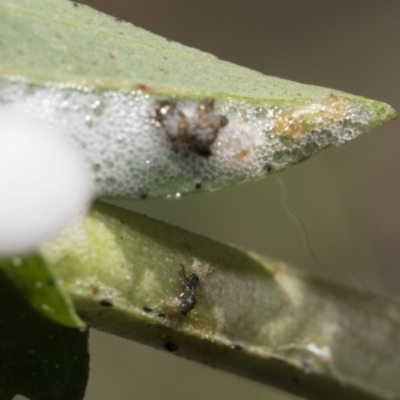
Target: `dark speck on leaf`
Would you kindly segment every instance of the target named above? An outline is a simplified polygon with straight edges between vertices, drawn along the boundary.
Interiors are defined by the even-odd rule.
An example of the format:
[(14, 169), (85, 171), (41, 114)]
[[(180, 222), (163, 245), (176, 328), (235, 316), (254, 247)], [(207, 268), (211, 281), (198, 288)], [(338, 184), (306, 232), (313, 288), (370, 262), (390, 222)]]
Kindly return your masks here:
[(49, 284), (47, 285), (54, 286), (55, 284), (55, 280), (53, 278), (49, 278), (51, 279), (48, 279), (47, 283)]
[(195, 187), (196, 189), (200, 189), (202, 187), (202, 183), (196, 183)]
[(152, 308), (148, 307), (149, 306), (144, 306), (143, 309), (143, 311), (148, 313), (151, 312), (152, 312)]
[(173, 41), (171, 39), (167, 38), (165, 39), (169, 42)]
[(101, 299), (100, 301), (100, 305), (104, 307), (113, 307), (113, 302), (112, 304), (111, 300), (107, 299)]
[(237, 350), (242, 350), (243, 348), (243, 346), (239, 344), (233, 344), (232, 347), (232, 349)]
[(155, 315), (160, 318), (164, 318), (167, 316), (163, 313), (160, 312)]
[(74, 8), (75, 7), (78, 7), (78, 4), (77, 3), (73, 3)]
[(119, 18), (115, 18), (115, 21), (119, 23), (120, 23), (123, 21)]
[(141, 83), (139, 83), (136, 85), (137, 89), (144, 91), (148, 91), (152, 88), (149, 85)]
[(168, 342), (163, 346), (168, 350), (168, 351), (173, 352), (177, 350), (178, 350), (178, 348), (175, 344)]
[(149, 196), (145, 193), (143, 193), (143, 195), (142, 193), (140, 197), (143, 199), (145, 199)]
[(264, 166), (264, 170), (268, 172), (270, 172), (272, 170), (272, 166), (268, 163)]

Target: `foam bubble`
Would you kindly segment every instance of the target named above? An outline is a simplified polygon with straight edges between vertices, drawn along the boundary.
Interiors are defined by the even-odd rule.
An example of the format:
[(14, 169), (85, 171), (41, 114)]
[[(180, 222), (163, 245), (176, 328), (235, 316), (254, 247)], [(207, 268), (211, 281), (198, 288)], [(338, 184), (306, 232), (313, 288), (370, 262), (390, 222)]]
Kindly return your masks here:
[[(95, 196), (138, 198), (165, 196), (196, 191), (200, 182), (202, 190), (210, 190), (243, 181), (260, 178), (271, 172), (280, 170), (309, 156), (330, 145), (339, 145), (354, 138), (366, 129), (376, 117), (368, 107), (343, 96), (329, 95), (325, 98), (296, 104), (274, 104), (254, 105), (234, 100), (216, 101), (214, 111), (199, 116), (200, 101), (152, 97), (142, 91), (116, 90), (97, 90), (70, 84), (51, 84), (36, 86), (18, 80), (0, 83), (0, 103), (12, 102), (25, 112), (61, 129), (84, 153), (95, 176)], [(192, 136), (205, 133), (207, 129), (217, 129), (217, 136), (201, 141)], [(173, 113), (160, 109), (160, 104), (174, 104)], [(162, 112), (168, 113), (168, 120), (162, 121)], [(204, 157), (209, 148), (204, 149), (204, 143), (209, 147), (210, 156)], [(192, 137), (183, 137), (188, 131)], [(181, 149), (176, 143), (185, 143)]]
[(82, 152), (74, 148), (63, 133), (61, 126), (53, 124), (50, 128), (45, 122), (29, 117), (13, 106), (1, 105), (0, 111), (0, 257), (8, 257), (21, 254), (35, 250), (43, 241), (58, 233), (87, 209), (92, 192), (90, 173)]

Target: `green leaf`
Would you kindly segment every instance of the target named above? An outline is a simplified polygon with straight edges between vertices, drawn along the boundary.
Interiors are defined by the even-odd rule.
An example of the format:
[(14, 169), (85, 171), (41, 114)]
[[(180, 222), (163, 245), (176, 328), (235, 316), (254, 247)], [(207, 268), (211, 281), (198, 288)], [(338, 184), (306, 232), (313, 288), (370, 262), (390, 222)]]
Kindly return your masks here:
[[(395, 117), (395, 111), (386, 104), (334, 90), (296, 83), (265, 75), (220, 60), (216, 57), (168, 40), (79, 4), (63, 0), (0, 0), (0, 103), (10, 104), (53, 125), (60, 125), (82, 150), (93, 168), (96, 183), (95, 196), (119, 196), (126, 197), (169, 196), (201, 190), (212, 190), (223, 186), (260, 178), (299, 162), (327, 147), (341, 145), (380, 124)], [(201, 102), (206, 98), (214, 99), (215, 109), (212, 102)]]
[(11, 400), (15, 394), (21, 394), (32, 400), (79, 400), (83, 399), (88, 376), (88, 367), (89, 359), (87, 346), (88, 330), (66, 327), (53, 322), (38, 313), (23, 297), (1, 268), (0, 270), (0, 399), (5, 400)]
[(10, 259), (0, 259), (0, 267), (21, 293), (35, 310), (47, 318), (58, 324), (74, 328), (83, 328), (84, 324), (76, 314), (69, 297), (65, 295), (49, 270), (45, 261), (39, 254), (25, 257), (17, 257)]
[[(344, 93), (314, 86), (303, 85), (272, 77), (223, 61), (212, 55), (181, 45), (117, 19), (94, 10), (87, 6), (63, 0), (1, 0), (0, 5), (1, 18), (2, 56), (0, 70), (0, 76), (24, 76), (35, 82), (73, 82), (87, 86), (107, 89), (116, 88), (138, 89), (138, 85), (149, 85), (148, 92), (166, 95), (173, 95), (202, 98), (207, 97), (235, 97), (258, 103), (266, 101), (300, 103), (305, 103), (306, 99), (324, 99), (332, 93), (344, 96)], [(385, 117), (393, 117), (393, 110), (380, 105), (387, 113)], [(359, 97), (346, 94), (346, 96), (362, 101), (369, 102)], [(380, 104), (372, 102), (376, 107)]]

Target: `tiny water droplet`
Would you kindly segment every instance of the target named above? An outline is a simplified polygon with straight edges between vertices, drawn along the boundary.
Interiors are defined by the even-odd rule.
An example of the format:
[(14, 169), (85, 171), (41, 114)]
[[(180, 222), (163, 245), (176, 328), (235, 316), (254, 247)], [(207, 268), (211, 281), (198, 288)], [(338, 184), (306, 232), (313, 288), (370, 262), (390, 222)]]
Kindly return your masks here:
[(101, 103), (99, 102), (101, 101), (97, 100), (93, 102), (91, 106), (92, 109), (95, 109), (99, 107)]
[(103, 113), (103, 106), (100, 100), (96, 100), (92, 103), (91, 107), (96, 115), (99, 116)]
[(91, 116), (87, 115), (84, 120), (85, 120), (85, 124), (89, 126), (90, 127), (92, 126), (93, 122)]
[(16, 267), (18, 267), (22, 265), (22, 259), (18, 257), (14, 257), (12, 260), (12, 264)]

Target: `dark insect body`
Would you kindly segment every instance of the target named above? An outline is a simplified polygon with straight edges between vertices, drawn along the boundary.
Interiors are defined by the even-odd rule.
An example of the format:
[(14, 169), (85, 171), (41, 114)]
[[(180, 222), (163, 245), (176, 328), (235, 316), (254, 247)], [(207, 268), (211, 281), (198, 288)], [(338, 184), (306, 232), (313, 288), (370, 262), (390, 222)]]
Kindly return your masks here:
[(186, 316), (191, 310), (193, 310), (197, 303), (197, 295), (196, 288), (199, 278), (197, 274), (193, 274), (186, 276), (183, 265), (180, 265), (181, 269), (182, 281), (184, 285), (184, 289), (182, 293), (178, 296), (179, 302), (179, 309), (182, 315)]
[(211, 147), (217, 138), (221, 128), (227, 125), (229, 121), (225, 116), (214, 113), (214, 101), (211, 99), (205, 99), (196, 104), (192, 110), (190, 106), (183, 107), (173, 100), (163, 100), (157, 101), (157, 106), (155, 112), (155, 118), (165, 130), (167, 136), (175, 149), (185, 149), (201, 156), (208, 157), (212, 155)]

